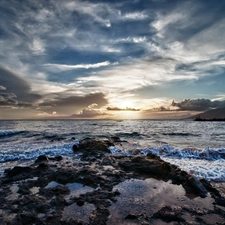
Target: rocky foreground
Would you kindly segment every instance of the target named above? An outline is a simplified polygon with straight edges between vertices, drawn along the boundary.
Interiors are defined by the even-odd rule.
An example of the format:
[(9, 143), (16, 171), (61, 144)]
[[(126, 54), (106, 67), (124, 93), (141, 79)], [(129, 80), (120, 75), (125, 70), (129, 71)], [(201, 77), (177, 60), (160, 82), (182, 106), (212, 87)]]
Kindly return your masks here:
[(5, 176), (1, 178), (0, 195), (0, 225), (39, 225), (46, 224), (53, 225), (88, 224), (97, 225), (106, 224), (110, 225), (123, 224), (225, 224), (225, 198), (207, 181), (203, 179), (199, 180), (181, 170), (175, 166), (165, 162), (155, 155), (139, 156), (110, 155), (109, 146), (120, 143), (120, 139), (115, 137), (105, 141), (94, 139), (87, 139), (81, 140), (79, 145), (73, 145), (74, 156), (65, 158), (59, 156), (52, 158), (41, 156), (30, 166), (16, 167), (5, 171)]

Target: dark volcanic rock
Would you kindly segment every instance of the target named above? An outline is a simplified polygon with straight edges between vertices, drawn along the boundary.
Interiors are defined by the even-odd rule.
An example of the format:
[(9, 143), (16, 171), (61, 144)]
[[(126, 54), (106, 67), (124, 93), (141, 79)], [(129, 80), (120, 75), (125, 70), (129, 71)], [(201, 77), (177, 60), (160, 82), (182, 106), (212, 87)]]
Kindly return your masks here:
[(38, 156), (37, 161), (36, 159), (35, 163), (45, 162), (48, 162), (49, 160), (49, 158), (48, 157), (44, 155), (39, 155), (41, 156)]
[(108, 143), (105, 142), (97, 139), (84, 139), (80, 141), (79, 148), (82, 151), (91, 151), (89, 152), (98, 151), (110, 153), (110, 150), (107, 148), (109, 147)]
[(18, 225), (21, 224), (31, 225), (35, 224), (40, 225), (44, 225), (44, 223), (40, 221), (41, 220), (37, 218), (35, 214), (33, 214), (26, 212), (28, 213), (23, 213), (17, 216), (19, 217), (17, 219), (22, 223), (18, 223)]
[(180, 222), (184, 222), (184, 220), (181, 216), (181, 210), (179, 209), (173, 209), (169, 206), (166, 206), (164, 207), (154, 214), (152, 218), (155, 218), (160, 219), (167, 223), (169, 223), (173, 221)]
[(182, 185), (185, 187), (186, 191), (190, 192), (191, 194), (193, 193), (200, 196), (201, 197), (206, 197), (208, 192), (203, 184), (196, 178), (192, 176), (189, 175), (185, 178), (187, 178), (185, 183)]
[(14, 168), (7, 171), (7, 175), (5, 176), (9, 177), (12, 177), (23, 174), (28, 174), (32, 172), (32, 168), (28, 167), (23, 167), (18, 166), (14, 167)]
[(125, 219), (134, 220), (138, 218), (139, 216), (135, 214), (128, 214), (125, 218)]
[(82, 157), (80, 158), (83, 160), (87, 160), (96, 161), (96, 158), (100, 158), (104, 156), (106, 153), (110, 153), (109, 147), (111, 144), (107, 141), (102, 141), (97, 139), (87, 138), (80, 141), (79, 145), (75, 144), (72, 148), (75, 154), (76, 153), (83, 153)]
[(55, 156), (54, 158), (50, 158), (50, 160), (60, 161), (64, 158), (63, 157), (59, 155), (60, 156)]
[[(79, 145), (74, 145), (73, 149), (75, 153), (81, 153), (81, 160), (76, 157), (68, 159), (64, 159), (60, 156), (52, 158), (44, 156), (40, 156), (30, 167), (15, 167), (6, 171), (4, 178), (1, 178), (0, 197), (1, 206), (0, 213), (0, 224), (19, 225), (47, 224), (50, 225), (69, 225), (76, 224), (91, 225), (120, 224), (119, 219), (117, 223), (108, 223), (113, 214), (114, 206), (124, 200), (124, 208), (122, 204), (119, 209), (124, 210), (121, 219), (121, 223), (131, 224), (162, 224), (166, 223), (177, 224), (208, 224), (204, 218), (205, 215), (214, 215), (216, 219), (214, 224), (222, 224), (216, 221), (225, 220), (225, 211), (223, 208), (225, 201), (216, 189), (212, 187), (210, 183), (203, 179), (199, 180), (179, 169), (178, 167), (165, 162), (158, 157), (150, 153), (146, 156), (136, 156), (110, 155), (109, 146), (121, 140), (117, 137), (113, 137), (114, 140), (108, 141), (101, 141), (97, 139), (87, 139), (81, 140)], [(146, 195), (140, 195), (144, 198), (148, 196), (152, 196), (153, 200), (144, 205), (142, 199), (137, 199), (131, 194), (128, 199), (124, 196), (122, 183), (131, 180), (151, 180), (145, 178), (155, 178), (149, 191), (143, 187), (143, 190)], [(208, 208), (203, 206), (200, 212), (197, 208), (194, 201), (202, 200), (201, 204), (205, 199), (197, 198), (192, 202), (182, 197), (185, 195), (184, 188), (187, 194), (204, 197), (210, 192), (213, 198), (213, 207)], [(87, 223), (83, 217), (77, 218), (79, 214), (73, 217), (75, 211), (71, 212), (71, 218), (67, 218), (65, 213), (67, 209), (79, 210), (83, 210), (91, 204), (94, 209), (87, 213)], [(181, 199), (174, 189), (177, 185), (172, 187), (172, 193), (168, 194), (167, 189), (162, 188), (166, 182), (160, 181), (162, 187), (157, 185), (155, 179), (167, 181), (171, 180), (173, 184), (178, 184), (182, 191)], [(151, 203), (155, 201), (157, 206), (157, 199), (166, 205), (161, 205), (150, 214), (149, 208), (155, 206)], [(129, 207), (134, 207), (135, 203), (141, 201), (140, 208), (141, 211), (128, 211)], [(179, 206), (171, 206), (167, 198), (171, 198), (171, 194)], [(140, 191), (143, 186), (137, 186), (135, 191)], [(126, 206), (131, 201), (132, 205)], [(191, 217), (192, 221), (188, 222)], [(130, 194), (133, 190), (133, 185)], [(125, 188), (126, 193), (128, 189)]]
[(155, 159), (151, 159), (140, 156), (136, 156), (136, 157), (131, 158), (131, 160), (125, 160), (120, 162), (119, 164), (124, 170), (129, 171), (133, 171), (143, 175), (147, 175), (149, 176), (156, 177), (159, 179), (163, 179), (168, 180), (171, 170), (170, 164), (166, 163), (163, 161), (157, 158)]
[(210, 193), (211, 191), (211, 194), (215, 196), (220, 198), (221, 196), (221, 195), (218, 190), (213, 187), (208, 181), (202, 178), (202, 179), (199, 180)]

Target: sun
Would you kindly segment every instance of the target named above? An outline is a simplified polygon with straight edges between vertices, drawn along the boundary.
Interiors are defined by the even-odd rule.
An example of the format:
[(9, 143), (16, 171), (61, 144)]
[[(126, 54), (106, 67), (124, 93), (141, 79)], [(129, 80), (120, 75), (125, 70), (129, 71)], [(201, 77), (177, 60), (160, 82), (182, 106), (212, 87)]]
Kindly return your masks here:
[(120, 110), (116, 113), (116, 117), (120, 119), (138, 119), (140, 118), (140, 114), (139, 109), (137, 109), (136, 105), (134, 101), (135, 100), (125, 99), (127, 100), (122, 100), (117, 103), (117, 105)]
[(123, 109), (130, 108), (135, 108), (134, 103), (132, 100), (124, 100), (119, 103), (119, 107)]

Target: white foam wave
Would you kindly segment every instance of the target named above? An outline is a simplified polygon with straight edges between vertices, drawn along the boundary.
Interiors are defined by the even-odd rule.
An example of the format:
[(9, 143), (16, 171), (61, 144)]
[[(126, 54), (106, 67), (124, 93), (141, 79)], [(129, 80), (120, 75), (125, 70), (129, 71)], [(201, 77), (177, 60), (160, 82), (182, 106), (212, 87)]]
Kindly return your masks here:
[(213, 149), (206, 147), (208, 148), (202, 149), (195, 149), (191, 148), (181, 149), (174, 148), (168, 145), (164, 145), (157, 148), (149, 148), (141, 150), (141, 153), (145, 155), (146, 155), (151, 152), (152, 153), (158, 156), (168, 157), (173, 158), (191, 158), (195, 159), (214, 160), (225, 159), (225, 149)]
[(153, 153), (153, 154), (161, 157), (164, 161), (168, 162), (177, 166), (183, 170), (199, 178), (203, 178), (214, 181), (219, 182), (225, 182), (225, 149), (214, 149), (206, 148), (202, 150), (200, 149), (177, 149), (172, 147), (168, 145), (164, 145), (157, 148), (153, 148), (140, 149), (139, 151), (135, 150), (136, 151), (120, 149), (119, 146), (113, 146), (109, 148), (112, 154), (117, 155), (128, 155), (137, 154), (146, 155), (149, 153)]
[(166, 157), (162, 157), (163, 160), (175, 165), (189, 173), (199, 178), (204, 178), (210, 181), (220, 182), (224, 182), (225, 180), (225, 160), (223, 159), (212, 161), (189, 159), (188, 158), (180, 160), (181, 159), (174, 159)]
[(26, 131), (22, 131), (8, 130), (0, 130), (0, 137), (2, 137), (7, 136), (20, 134), (25, 132)]
[(31, 150), (26, 152), (4, 152), (0, 153), (0, 163), (6, 162), (8, 161), (23, 160), (27, 160), (34, 159), (41, 155), (53, 156), (62, 155), (64, 155), (73, 154), (72, 147), (75, 144), (79, 144), (79, 143), (76, 139), (74, 142), (61, 145), (50, 146), (42, 148), (36, 149)]

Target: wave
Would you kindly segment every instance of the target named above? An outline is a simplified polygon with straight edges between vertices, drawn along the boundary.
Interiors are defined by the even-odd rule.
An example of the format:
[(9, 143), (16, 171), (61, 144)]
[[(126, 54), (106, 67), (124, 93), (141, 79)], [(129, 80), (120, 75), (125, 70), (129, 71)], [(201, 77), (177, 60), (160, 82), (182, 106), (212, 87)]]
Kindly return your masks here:
[(225, 149), (214, 149), (206, 148), (202, 150), (198, 149), (176, 149), (168, 145), (164, 145), (157, 148), (152, 148), (140, 149), (137, 152), (137, 149), (131, 150), (126, 149), (122, 149), (116, 146), (112, 146), (109, 148), (112, 154), (117, 155), (145, 155), (145, 156), (149, 153), (151, 153), (158, 156), (164, 160), (168, 162), (177, 166), (183, 170), (199, 178), (204, 178), (210, 181), (221, 182), (225, 182)]
[(174, 159), (182, 159), (186, 158), (191, 159), (199, 159), (211, 161), (223, 159), (225, 159), (225, 148), (223, 149), (216, 149), (206, 148), (202, 150), (200, 149), (191, 149), (193, 148), (179, 149), (175, 148), (168, 145), (163, 145), (159, 147), (154, 147), (142, 149), (128, 149), (120, 148), (120, 146), (112, 146), (109, 148), (112, 154), (125, 154), (123, 155), (138, 154), (145, 155), (145, 156), (149, 153), (151, 153), (157, 156), (164, 157), (166, 157)]
[(146, 155), (150, 152), (158, 156), (160, 156), (172, 158), (180, 158), (178, 159), (185, 158), (199, 159), (210, 160), (214, 160), (225, 159), (225, 149), (213, 149), (209, 148), (201, 149), (191, 149), (193, 148), (180, 149), (174, 148), (168, 145), (164, 145), (158, 148), (148, 148), (141, 151), (142, 154)]
[(204, 178), (210, 181), (219, 182), (225, 182), (225, 161), (223, 160), (208, 161), (206, 160), (191, 160), (187, 158), (182, 160), (178, 159), (166, 158), (162, 157), (163, 160), (168, 162), (177, 166), (183, 170), (197, 177), (198, 178)]
[(21, 131), (7, 130), (0, 130), (0, 137), (4, 137), (9, 136), (17, 135), (25, 133), (27, 133), (27, 131)]
[(38, 156), (43, 155), (51, 156), (64, 155), (69, 155), (73, 153), (72, 148), (73, 145), (75, 144), (79, 144), (79, 141), (76, 140), (71, 143), (69, 143), (61, 145), (56, 145), (42, 148), (30, 150), (29, 152), (6, 152), (0, 153), (0, 163), (19, 160), (27, 160), (36, 159)]
[(183, 133), (176, 132), (173, 132), (169, 133), (162, 133), (162, 135), (169, 136), (201, 136), (199, 134), (185, 133), (181, 132)]
[(145, 136), (143, 135), (138, 132), (130, 132), (132, 133), (124, 132), (119, 132), (121, 133), (116, 133), (115, 136), (124, 137), (124, 138), (127, 137), (127, 138), (132, 137), (138, 137)]

